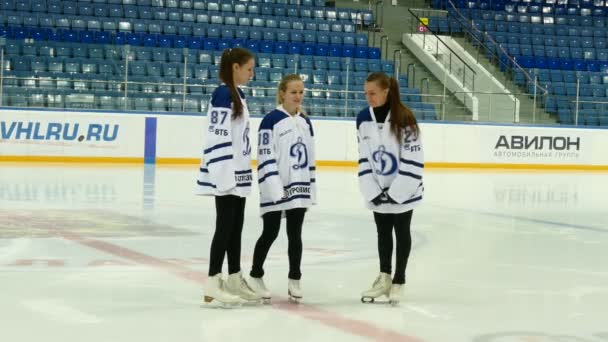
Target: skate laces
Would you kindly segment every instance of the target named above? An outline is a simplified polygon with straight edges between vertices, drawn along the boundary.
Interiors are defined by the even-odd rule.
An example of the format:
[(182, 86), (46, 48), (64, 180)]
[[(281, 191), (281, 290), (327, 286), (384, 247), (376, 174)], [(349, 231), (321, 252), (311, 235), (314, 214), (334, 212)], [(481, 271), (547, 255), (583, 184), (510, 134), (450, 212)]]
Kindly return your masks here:
[(300, 285), (299, 281), (294, 281), (296, 280), (292, 281), (291, 281), (289, 285), (294, 289), (297, 290), (301, 289), (300, 288), (299, 284)]
[[(377, 289), (380, 288), (384, 287), (383, 280), (383, 276), (381, 273), (376, 279), (373, 284), (372, 287)], [(389, 288), (390, 290), (390, 287)]]
[(219, 289), (223, 291), (226, 289), (226, 285), (224, 280), (221, 278), (219, 278), (218, 283), (218, 289)]
[(241, 276), (240, 278), (240, 282), (241, 288), (244, 288), (252, 292), (254, 292), (253, 290), (245, 280), (244, 277)]
[(257, 279), (255, 278), (254, 277), (253, 281), (256, 286), (262, 290), (266, 291), (267, 289), (264, 282), (262, 278)]

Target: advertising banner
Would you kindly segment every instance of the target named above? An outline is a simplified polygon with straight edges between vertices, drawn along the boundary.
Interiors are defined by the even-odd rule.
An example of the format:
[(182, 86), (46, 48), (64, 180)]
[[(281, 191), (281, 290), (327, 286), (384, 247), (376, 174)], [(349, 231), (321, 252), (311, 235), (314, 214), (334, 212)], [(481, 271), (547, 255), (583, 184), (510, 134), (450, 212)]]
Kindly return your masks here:
[(140, 115), (108, 114), (76, 112), (43, 111), (29, 110), (2, 110), (0, 114), (0, 156), (20, 156), (24, 155), (39, 156), (67, 156), (106, 157), (143, 157), (145, 132), (144, 125), (144, 117)]

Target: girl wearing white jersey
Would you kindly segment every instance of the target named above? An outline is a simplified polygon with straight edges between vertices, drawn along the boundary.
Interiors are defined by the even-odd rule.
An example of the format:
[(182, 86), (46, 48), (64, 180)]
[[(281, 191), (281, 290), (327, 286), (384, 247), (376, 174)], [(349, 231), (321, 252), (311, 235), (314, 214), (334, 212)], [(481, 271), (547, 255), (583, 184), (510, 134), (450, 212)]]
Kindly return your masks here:
[[(366, 98), (369, 106), (360, 112), (357, 117), (358, 142), (359, 146), (359, 179), (360, 189), (366, 203), (367, 208), (373, 211), (377, 230), (380, 273), (371, 289), (362, 293), (362, 302), (373, 302), (376, 297), (386, 295), (391, 303), (397, 303), (401, 300), (402, 286), (405, 282), (405, 272), (411, 248), (411, 237), (410, 226), (413, 208), (421, 203), (424, 190), (422, 179), (424, 163), (420, 132), (415, 116), (401, 101), (398, 82), (384, 73), (372, 73), (367, 78), (364, 86)], [(396, 262), (394, 275), (391, 280), (393, 240), (393, 229), (396, 237)]]
[(263, 265), (272, 244), (278, 235), (282, 216), (286, 217), (286, 226), (288, 241), (289, 272), (288, 277), (288, 296), (297, 303), (302, 297), (300, 284), (301, 272), (300, 268), (302, 255), (302, 226), (306, 210), (316, 202), (314, 140), (314, 133), (310, 119), (303, 113), (301, 107), (304, 90), (304, 83), (298, 75), (286, 75), (280, 83), (277, 94), (277, 108), (266, 115), (260, 125), (258, 139), (258, 179), (260, 190), (260, 204), (263, 221), (263, 232), (255, 246), (250, 284), (253, 290), (267, 301), (270, 299), (270, 294), (263, 281)]
[[(248, 50), (241, 48), (233, 48), (224, 51), (221, 58), (219, 76), (223, 84), (216, 88), (212, 95), (207, 114), (208, 125), (206, 131), (205, 145), (197, 183), (199, 195), (215, 196), (216, 218), (215, 232), (211, 244), (207, 286), (203, 302), (208, 303), (216, 301), (223, 304), (238, 304), (248, 301), (255, 301), (261, 299), (249, 287), (242, 276), (240, 264), (241, 250), (241, 238), (244, 219), (245, 199), (250, 193), (252, 181), (249, 113), (244, 94), (238, 86), (246, 83), (253, 77), (254, 57)], [(222, 277), (222, 265), (226, 254), (228, 261), (228, 276), (225, 282)]]

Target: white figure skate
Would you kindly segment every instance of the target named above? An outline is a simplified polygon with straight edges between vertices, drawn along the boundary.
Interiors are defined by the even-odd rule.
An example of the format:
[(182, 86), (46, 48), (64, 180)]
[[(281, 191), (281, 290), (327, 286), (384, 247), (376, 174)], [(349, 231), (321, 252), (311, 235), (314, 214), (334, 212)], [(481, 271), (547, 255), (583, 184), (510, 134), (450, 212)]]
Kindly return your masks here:
[(229, 275), (226, 282), (226, 291), (233, 295), (237, 296), (249, 303), (253, 304), (262, 302), (262, 297), (254, 292), (251, 288), (247, 283), (243, 277), (241, 271)]
[(394, 306), (397, 306), (402, 299), (403, 295), (403, 284), (392, 284), (390, 291), (389, 298), (389, 303)]
[(289, 279), (288, 282), (288, 292), (289, 300), (295, 303), (300, 303), (300, 302), (302, 298), (302, 293), (300, 285), (300, 280)]
[(244, 303), (244, 300), (239, 297), (226, 292), (225, 287), (225, 283), (220, 272), (220, 274), (210, 277), (207, 282), (207, 286), (204, 292), (204, 296), (203, 300), (204, 304), (209, 305), (217, 305), (221, 307), (227, 307), (227, 308), (239, 306)]
[(380, 273), (374, 282), (371, 288), (365, 291), (361, 295), (361, 301), (364, 303), (374, 303), (377, 297), (383, 296), (389, 297), (392, 282), (391, 275), (386, 273)]
[(270, 292), (265, 285), (263, 278), (259, 278), (251, 277), (249, 283), (251, 289), (259, 296), (260, 296), (265, 304), (270, 304), (271, 297), (271, 293)]

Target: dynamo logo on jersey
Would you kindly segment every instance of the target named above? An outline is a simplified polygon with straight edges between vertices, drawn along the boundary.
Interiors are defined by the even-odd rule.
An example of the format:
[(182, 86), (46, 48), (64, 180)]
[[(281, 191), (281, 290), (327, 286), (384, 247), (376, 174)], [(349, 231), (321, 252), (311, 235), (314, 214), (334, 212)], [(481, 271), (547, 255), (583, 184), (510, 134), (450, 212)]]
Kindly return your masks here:
[(302, 138), (299, 136), (297, 143), (293, 144), (290, 148), (290, 157), (297, 157), (297, 163), (291, 167), (295, 170), (308, 167), (308, 158), (307, 149), (306, 145), (302, 142)]
[(247, 126), (244, 131), (243, 136), (243, 142), (245, 146), (244, 148), (243, 155), (245, 156), (250, 155), (251, 151), (251, 147), (250, 143), (249, 132), (250, 129), (249, 126)]
[(397, 169), (397, 161), (396, 157), (392, 154), (386, 151), (384, 145), (380, 145), (379, 149), (372, 154), (372, 158), (375, 163), (376, 168), (375, 172), (380, 175), (386, 176), (394, 173)]

